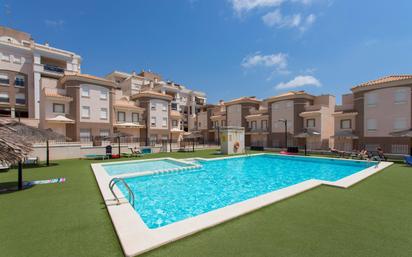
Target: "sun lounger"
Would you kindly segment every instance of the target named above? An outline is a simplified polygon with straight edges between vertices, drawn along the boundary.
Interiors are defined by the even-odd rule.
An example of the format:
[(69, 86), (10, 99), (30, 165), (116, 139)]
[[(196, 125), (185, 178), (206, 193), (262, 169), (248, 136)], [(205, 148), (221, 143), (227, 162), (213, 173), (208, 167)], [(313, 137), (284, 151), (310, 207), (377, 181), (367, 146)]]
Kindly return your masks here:
[(38, 163), (38, 157), (29, 157), (24, 160), (24, 164), (29, 165), (37, 165)]
[(84, 158), (88, 159), (92, 159), (97, 160), (95, 159), (100, 159), (105, 160), (103, 159), (110, 158), (106, 155), (90, 154), (88, 154), (84, 156), (86, 157)]
[(10, 165), (6, 164), (0, 163), (0, 172), (3, 171), (8, 171), (6, 170), (10, 169)]
[(410, 166), (412, 166), (412, 156), (405, 156), (404, 159), (406, 164)]

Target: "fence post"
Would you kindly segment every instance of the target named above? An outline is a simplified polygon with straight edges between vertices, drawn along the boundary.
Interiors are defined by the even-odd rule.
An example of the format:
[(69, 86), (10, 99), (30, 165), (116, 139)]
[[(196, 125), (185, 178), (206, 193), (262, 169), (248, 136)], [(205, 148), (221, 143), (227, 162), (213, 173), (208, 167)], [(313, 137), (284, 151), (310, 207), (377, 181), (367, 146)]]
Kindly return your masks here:
[(49, 140), (46, 140), (46, 165), (49, 166)]

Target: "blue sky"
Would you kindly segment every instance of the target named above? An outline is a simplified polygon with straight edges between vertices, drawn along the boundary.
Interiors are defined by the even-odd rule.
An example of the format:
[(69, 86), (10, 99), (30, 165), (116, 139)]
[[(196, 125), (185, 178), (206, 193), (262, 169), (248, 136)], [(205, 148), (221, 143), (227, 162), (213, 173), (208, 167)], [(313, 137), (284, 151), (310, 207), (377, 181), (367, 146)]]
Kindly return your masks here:
[(339, 101), (342, 93), (349, 92), (350, 87), (362, 82), (391, 74), (412, 73), (412, 26), (412, 1), (405, 0), (389, 1), (364, 0), (360, 1), (340, 0), (200, 0), (94, 1), (47, 1), (1, 1), (0, 24), (31, 33), (35, 41), (43, 43), (47, 40), (52, 46), (77, 52), (83, 57), (82, 72), (102, 76), (115, 69), (129, 72), (133, 70), (149, 69), (162, 74), (164, 78), (172, 80), (192, 88), (206, 92), (211, 103), (220, 100), (253, 95), (264, 98), (290, 90), (305, 90), (313, 94), (330, 93), (336, 95)]

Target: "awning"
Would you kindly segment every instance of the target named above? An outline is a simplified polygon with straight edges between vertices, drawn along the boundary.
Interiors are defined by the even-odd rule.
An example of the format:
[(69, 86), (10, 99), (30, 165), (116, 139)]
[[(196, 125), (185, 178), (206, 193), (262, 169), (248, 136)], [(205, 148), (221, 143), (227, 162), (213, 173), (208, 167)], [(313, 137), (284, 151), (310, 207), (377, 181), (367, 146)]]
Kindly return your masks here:
[(195, 132), (196, 131), (192, 132), (185, 132), (183, 135), (184, 138), (200, 138), (204, 137), (198, 132)]
[(343, 138), (356, 139), (360, 138), (357, 135), (353, 134), (353, 131), (339, 131), (335, 133), (332, 137), (333, 138)]
[(389, 133), (391, 135), (395, 137), (412, 137), (412, 128), (409, 129), (400, 131), (397, 131)]
[(62, 115), (57, 115), (56, 117), (52, 118), (45, 119), (49, 122), (56, 123), (71, 123), (69, 124), (75, 123), (75, 121), (66, 117)]
[(317, 131), (312, 129), (304, 129), (303, 132), (300, 133), (294, 136), (296, 138), (305, 138), (313, 136), (320, 136), (320, 132)]
[(114, 124), (114, 127), (123, 128), (136, 128), (143, 127), (143, 125), (135, 123), (130, 122), (126, 122), (124, 123), (120, 123)]

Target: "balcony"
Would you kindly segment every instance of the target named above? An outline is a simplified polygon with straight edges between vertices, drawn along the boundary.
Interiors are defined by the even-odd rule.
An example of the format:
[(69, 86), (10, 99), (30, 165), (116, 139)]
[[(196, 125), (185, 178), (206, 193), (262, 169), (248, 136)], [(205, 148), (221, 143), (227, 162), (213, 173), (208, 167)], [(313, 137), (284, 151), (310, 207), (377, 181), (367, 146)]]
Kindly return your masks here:
[(64, 101), (71, 102), (69, 101), (73, 101), (73, 98), (67, 95), (67, 94), (65, 89), (53, 88), (45, 88), (43, 89), (45, 97), (52, 99)]
[(336, 112), (340, 111), (344, 111), (353, 110), (354, 108), (354, 104), (342, 104), (344, 105), (339, 105), (335, 106), (335, 110)]
[(325, 105), (306, 105), (305, 107), (305, 111), (317, 111), (321, 109), (321, 108), (327, 106)]
[(264, 134), (269, 133), (268, 128), (246, 128), (246, 134)]
[(49, 64), (44, 64), (43, 67), (45, 71), (47, 71), (59, 73), (64, 73), (65, 71), (65, 69), (55, 65)]

